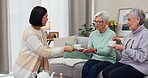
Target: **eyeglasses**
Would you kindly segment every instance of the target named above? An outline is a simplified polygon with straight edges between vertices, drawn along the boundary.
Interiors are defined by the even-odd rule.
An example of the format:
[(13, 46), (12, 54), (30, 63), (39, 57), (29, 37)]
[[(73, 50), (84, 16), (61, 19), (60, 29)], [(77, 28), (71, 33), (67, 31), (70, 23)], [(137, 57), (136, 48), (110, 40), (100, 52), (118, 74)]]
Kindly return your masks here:
[(105, 22), (103, 21), (97, 21), (95, 20), (93, 21), (95, 25), (98, 25)]

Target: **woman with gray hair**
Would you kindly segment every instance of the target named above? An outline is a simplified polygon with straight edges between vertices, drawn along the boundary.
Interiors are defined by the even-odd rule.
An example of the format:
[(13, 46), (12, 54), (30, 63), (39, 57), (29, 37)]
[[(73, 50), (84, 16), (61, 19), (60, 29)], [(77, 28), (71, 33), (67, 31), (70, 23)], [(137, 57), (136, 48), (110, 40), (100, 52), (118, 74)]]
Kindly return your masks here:
[(109, 65), (110, 65), (116, 62), (116, 58), (115, 49), (110, 47), (107, 46), (109, 45), (107, 45), (110, 40), (112, 40), (112, 37), (117, 35), (115, 33), (115, 32), (109, 29), (108, 26), (109, 18), (110, 18), (107, 12), (105, 11), (101, 11), (97, 13), (94, 18), (95, 19), (94, 21), (96, 30), (91, 33), (89, 37), (89, 42), (88, 46), (89, 48), (85, 50), (83, 50), (83, 53), (92, 53), (92, 58), (87, 61), (84, 65), (82, 71), (82, 78), (97, 78), (98, 74), (106, 67)]
[[(126, 16), (127, 16), (128, 23), (129, 29), (130, 27), (131, 32), (126, 36), (125, 37), (122, 44), (118, 44), (114, 46), (113, 47), (117, 49), (120, 54), (121, 52), (121, 59), (120, 61), (105, 68), (102, 74), (103, 74), (103, 78), (142, 78), (148, 75), (148, 30), (143, 26), (145, 17), (145, 14), (142, 9), (137, 8), (133, 8)], [(118, 41), (120, 41), (120, 39), (116, 37), (113, 37), (113, 40)]]

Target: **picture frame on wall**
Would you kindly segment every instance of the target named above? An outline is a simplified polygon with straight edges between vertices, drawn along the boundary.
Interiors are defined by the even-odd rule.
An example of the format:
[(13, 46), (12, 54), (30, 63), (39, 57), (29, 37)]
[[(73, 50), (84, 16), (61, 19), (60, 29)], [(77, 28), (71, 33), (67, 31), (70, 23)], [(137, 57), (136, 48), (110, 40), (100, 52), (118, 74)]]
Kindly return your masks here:
[(144, 25), (148, 30), (148, 12), (145, 12), (145, 18)]
[(122, 36), (122, 37), (126, 36), (129, 32), (131, 32), (129, 29), (127, 22), (127, 19), (126, 14), (133, 8), (121, 8), (123, 9), (119, 9), (118, 18), (118, 23), (117, 32), (117, 36)]
[(148, 17), (148, 12), (145, 12), (145, 15), (147, 19)]
[(59, 38), (59, 32), (49, 32), (49, 39), (58, 38)]

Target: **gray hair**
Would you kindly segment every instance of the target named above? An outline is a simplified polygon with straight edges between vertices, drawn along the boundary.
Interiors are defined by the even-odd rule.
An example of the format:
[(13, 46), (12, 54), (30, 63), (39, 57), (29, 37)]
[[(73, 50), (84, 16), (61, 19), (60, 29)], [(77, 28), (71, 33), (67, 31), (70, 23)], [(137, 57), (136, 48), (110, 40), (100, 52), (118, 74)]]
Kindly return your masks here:
[(100, 17), (102, 18), (102, 21), (107, 22), (109, 22), (110, 18), (109, 14), (105, 11), (101, 11), (99, 12), (95, 15), (94, 19), (99, 16)]
[(145, 16), (145, 14), (143, 10), (139, 8), (133, 8), (132, 10), (128, 12), (126, 16), (130, 14), (131, 16), (132, 14), (132, 17), (136, 19), (136, 18), (140, 17), (140, 20), (139, 25), (140, 25), (144, 24)]

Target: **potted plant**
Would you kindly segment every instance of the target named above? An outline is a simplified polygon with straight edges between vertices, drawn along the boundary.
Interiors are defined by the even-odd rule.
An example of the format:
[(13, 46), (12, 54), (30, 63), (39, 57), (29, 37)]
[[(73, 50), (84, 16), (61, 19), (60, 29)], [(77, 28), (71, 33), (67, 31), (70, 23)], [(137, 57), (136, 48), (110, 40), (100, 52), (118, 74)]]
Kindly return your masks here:
[(90, 23), (85, 23), (85, 25), (84, 23), (80, 29), (79, 28), (80, 34), (81, 36), (85, 37), (89, 37), (90, 33), (95, 30), (95, 24), (94, 23), (88, 24)]
[(116, 27), (118, 26), (118, 22), (114, 20), (110, 20), (112, 21), (109, 21), (109, 23), (108, 27), (115, 32)]

